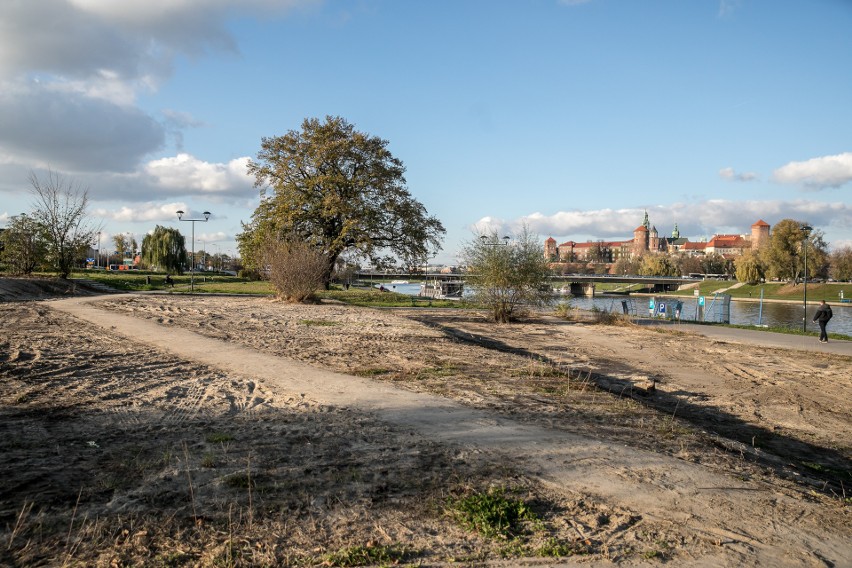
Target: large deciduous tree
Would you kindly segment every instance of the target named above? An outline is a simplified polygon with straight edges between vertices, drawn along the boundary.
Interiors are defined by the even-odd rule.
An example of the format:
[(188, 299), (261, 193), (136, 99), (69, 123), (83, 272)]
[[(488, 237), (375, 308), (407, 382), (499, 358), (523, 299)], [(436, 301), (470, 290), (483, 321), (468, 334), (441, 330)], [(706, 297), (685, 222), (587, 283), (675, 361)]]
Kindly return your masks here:
[(304, 120), (301, 131), (292, 130), (281, 136), (263, 139), (256, 161), (249, 161), (248, 170), (255, 178), (255, 186), (261, 188), (261, 202), (238, 238), (240, 253), (247, 267), (261, 270), (262, 252), (269, 238), (282, 240), (293, 235), (319, 250), (326, 260), (324, 280), (328, 283), (337, 260), (347, 249), (380, 265), (396, 258), (413, 265), (438, 249), (445, 230), (439, 220), (428, 215), (423, 205), (411, 196), (405, 185), (404, 165), (388, 151), (388, 141), (358, 131), (343, 118), (328, 116), (324, 121), (314, 118)]
[(147, 234), (143, 239), (141, 260), (149, 266), (162, 271), (181, 274), (187, 263), (187, 256), (184, 237), (178, 230), (157, 225), (152, 233)]
[(549, 288), (549, 262), (541, 253), (540, 239), (526, 228), (510, 243), (499, 243), (496, 234), (479, 235), (462, 248), (462, 258), (467, 267), (466, 282), (473, 289), (475, 300), (487, 306), (495, 322), (506, 323), (517, 317), (519, 308), (544, 304), (552, 298)]
[(67, 278), (73, 268), (75, 260), (82, 260), (86, 250), (93, 242), (99, 229), (89, 218), (87, 213), (88, 199), (88, 190), (72, 180), (52, 171), (48, 171), (45, 179), (40, 179), (34, 172), (30, 173), (31, 192), (35, 199), (32, 216), (41, 229), (46, 245), (48, 262), (59, 274), (61, 278)]
[[(805, 223), (791, 219), (784, 219), (775, 224), (772, 230), (769, 242), (760, 249), (761, 260), (766, 268), (766, 277), (784, 280), (798, 281), (803, 274), (806, 232), (803, 228)], [(809, 278), (825, 275), (827, 263), (827, 246), (823, 239), (823, 233), (818, 230), (811, 230), (807, 235), (807, 261)]]

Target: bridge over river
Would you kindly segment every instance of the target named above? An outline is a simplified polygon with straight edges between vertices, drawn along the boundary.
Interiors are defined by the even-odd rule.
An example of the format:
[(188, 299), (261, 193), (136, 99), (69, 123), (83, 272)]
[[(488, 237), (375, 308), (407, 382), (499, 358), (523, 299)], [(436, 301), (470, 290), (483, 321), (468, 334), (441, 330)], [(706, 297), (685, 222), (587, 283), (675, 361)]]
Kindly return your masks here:
[[(594, 296), (596, 283), (623, 284), (641, 284), (646, 286), (649, 292), (659, 292), (675, 290), (681, 285), (701, 282), (701, 278), (628, 275), (607, 275), (574, 274), (550, 276), (550, 280), (554, 289), (569, 287), (572, 295), (583, 296)], [(396, 281), (419, 282), (424, 280), (464, 281), (464, 274), (386, 272), (359, 271), (354, 274), (358, 280), (379, 282), (388, 281)]]

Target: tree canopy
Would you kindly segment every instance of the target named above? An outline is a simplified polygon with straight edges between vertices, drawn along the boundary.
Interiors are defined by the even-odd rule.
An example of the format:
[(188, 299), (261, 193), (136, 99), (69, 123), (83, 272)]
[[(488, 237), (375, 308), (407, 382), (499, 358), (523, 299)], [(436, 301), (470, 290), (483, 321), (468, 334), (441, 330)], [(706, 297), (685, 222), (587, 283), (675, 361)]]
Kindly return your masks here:
[(644, 254), (641, 258), (638, 274), (648, 276), (676, 276), (680, 273), (673, 261), (669, 256), (660, 254)]
[[(797, 280), (803, 276), (806, 232), (803, 228), (806, 224), (792, 219), (784, 219), (774, 225), (769, 242), (760, 249), (760, 258), (765, 268), (767, 277), (785, 280)], [(807, 235), (807, 261), (809, 278), (825, 275), (827, 264), (827, 246), (823, 239), (823, 233), (818, 230), (811, 230)]]
[(495, 321), (501, 323), (507, 323), (516, 316), (518, 308), (525, 305), (541, 305), (550, 300), (549, 281), (550, 272), (548, 260), (542, 254), (538, 237), (525, 228), (512, 242), (500, 243), (496, 234), (488, 234), (478, 235), (463, 247), (462, 258), (467, 267), (466, 283), (473, 289), (475, 300), (489, 308)]
[(845, 281), (852, 280), (852, 247), (848, 246), (837, 249), (833, 252), (830, 258), (830, 276), (836, 280)]
[(113, 236), (112, 239), (115, 252), (121, 254), (126, 257), (134, 255), (138, 249), (138, 244), (134, 236), (123, 233), (118, 233)]
[(404, 165), (387, 150), (388, 141), (358, 131), (343, 118), (327, 116), (324, 121), (314, 118), (304, 120), (301, 131), (292, 130), (281, 136), (263, 139), (256, 161), (249, 161), (248, 170), (255, 178), (255, 186), (261, 189), (261, 202), (237, 239), (241, 255), (248, 268), (259, 269), (264, 245), (270, 237), (281, 240), (290, 235), (294, 235), (319, 250), (326, 260), (325, 281), (329, 279), (337, 259), (347, 251), (369, 259), (378, 266), (397, 258), (410, 265), (423, 260), (440, 247), (440, 241), (445, 231), (439, 220), (428, 215), (423, 205), (411, 196), (405, 184)]
[(761, 281), (764, 277), (765, 270), (758, 253), (750, 250), (745, 252), (735, 260), (735, 267), (736, 277), (738, 281), (754, 285)]
[(25, 214), (13, 216), (5, 230), (0, 233), (0, 259), (7, 269), (13, 274), (30, 274), (39, 266), (45, 256), (46, 248), (41, 227), (34, 219)]
[(176, 229), (157, 225), (152, 233), (147, 234), (143, 239), (142, 246), (142, 261), (150, 267), (170, 273), (183, 273), (183, 268), (187, 263), (187, 256), (184, 236)]
[(46, 179), (42, 180), (35, 173), (31, 173), (29, 179), (35, 201), (31, 216), (41, 229), (46, 246), (47, 261), (58, 271), (61, 278), (67, 278), (73, 267), (75, 260), (81, 260), (86, 249), (92, 244), (99, 229), (92, 223), (87, 214), (88, 198), (88, 190), (52, 171), (48, 171)]

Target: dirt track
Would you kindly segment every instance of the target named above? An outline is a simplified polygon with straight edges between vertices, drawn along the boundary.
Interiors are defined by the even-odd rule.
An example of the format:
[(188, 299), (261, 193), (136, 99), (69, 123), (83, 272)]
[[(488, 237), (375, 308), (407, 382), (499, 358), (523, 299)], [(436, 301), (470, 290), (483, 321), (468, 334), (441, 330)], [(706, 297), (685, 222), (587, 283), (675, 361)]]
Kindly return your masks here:
[[(311, 463), (303, 445), (281, 443), (317, 412), (335, 424), (321, 463), (339, 472), (343, 463), (378, 482), (382, 471), (397, 471), (396, 499), (422, 499), (453, 477), (504, 483), (513, 476), (569, 513), (561, 539), (588, 537), (593, 558), (630, 565), (661, 557), (683, 564), (841, 565), (851, 555), (849, 502), (830, 495), (849, 470), (849, 359), (832, 355), (815, 366), (799, 355), (635, 328), (606, 328), (545, 320), (497, 328), (470, 314), (423, 312), (390, 313), (337, 306), (289, 306), (258, 300), (159, 297), (120, 297), (100, 303), (114, 312), (79, 307), (79, 301), (3, 305), (4, 318), (19, 318), (2, 363), (6, 423), (14, 415), (49, 438), (57, 433), (31, 410), (49, 409), (52, 422), (87, 408), (77, 437), (126, 438), (143, 426), (171, 448), (192, 429), (211, 430), (224, 416), (239, 440), (249, 437), (255, 454), (243, 447), (216, 467), (191, 469), (198, 480), (197, 507), (223, 507), (222, 471), (253, 455), (263, 462), (271, 481), (291, 478), (279, 466), (288, 451)], [(107, 514), (145, 511), (145, 503), (175, 504), (163, 495), (184, 494), (173, 463), (141, 485), (108, 487)], [(426, 563), (472, 548), (487, 556), (488, 546), (427, 515), (418, 521), (404, 520), (409, 540), (433, 551)], [(301, 489), (307, 493), (334, 494), (340, 504), (387, 503), (373, 494), (373, 481), (356, 490), (340, 479)], [(5, 517), (21, 505), (20, 494), (43, 495), (56, 486), (57, 472), (43, 472), (46, 487), (26, 478), (2, 495)], [(75, 325), (48, 305), (99, 322), (98, 326), (80, 325), (64, 347), (48, 341)], [(343, 514), (326, 499), (300, 506), (330, 516)], [(82, 478), (63, 478), (64, 494), (55, 498), (67, 503)], [(328, 529), (326, 547), (348, 539), (340, 526)], [(273, 409), (304, 418), (282, 424), (268, 418)], [(34, 460), (30, 441), (13, 452), (21, 460)], [(53, 468), (48, 454), (23, 469)], [(317, 365), (370, 378), (319, 371)], [(185, 447), (188, 456), (205, 450), (203, 445)], [(614, 397), (592, 383), (622, 393)], [(601, 525), (602, 516), (622, 521)], [(138, 319), (119, 317), (115, 311), (130, 313)], [(281, 358), (301, 358), (309, 367)], [(77, 471), (85, 474), (87, 455)], [(428, 531), (443, 535), (438, 544)]]

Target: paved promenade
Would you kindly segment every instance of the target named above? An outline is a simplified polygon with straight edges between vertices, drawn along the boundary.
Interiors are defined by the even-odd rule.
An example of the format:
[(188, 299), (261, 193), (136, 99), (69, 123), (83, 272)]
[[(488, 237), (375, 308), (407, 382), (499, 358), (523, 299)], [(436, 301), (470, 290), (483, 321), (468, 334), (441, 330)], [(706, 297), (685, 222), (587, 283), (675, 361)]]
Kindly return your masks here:
[(818, 353), (830, 353), (840, 355), (852, 356), (852, 341), (846, 341), (830, 339), (828, 343), (820, 343), (816, 336), (806, 336), (712, 325), (705, 325), (686, 323), (678, 323), (656, 320), (639, 320), (639, 324), (664, 326), (683, 331), (703, 335), (712, 339), (775, 348), (797, 350)]

